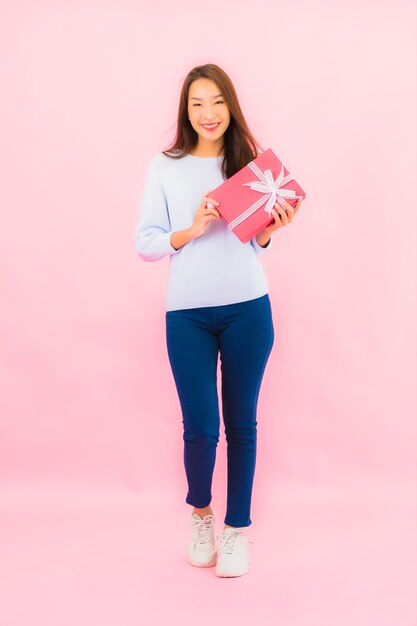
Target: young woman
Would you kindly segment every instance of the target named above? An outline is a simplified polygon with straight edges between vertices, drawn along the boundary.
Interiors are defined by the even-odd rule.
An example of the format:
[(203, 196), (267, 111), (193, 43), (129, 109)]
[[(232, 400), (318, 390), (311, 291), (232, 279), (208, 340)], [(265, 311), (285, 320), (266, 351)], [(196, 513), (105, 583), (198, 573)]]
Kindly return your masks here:
[[(188, 486), (185, 502), (192, 505), (187, 556), (191, 564), (202, 567), (216, 565), (217, 576), (239, 576), (247, 573), (249, 561), (245, 528), (251, 524), (250, 509), (255, 466), (257, 430), (256, 412), (261, 381), (274, 341), (274, 329), (267, 283), (259, 256), (271, 247), (271, 233), (291, 222), (295, 210), (287, 202), (285, 211), (277, 202), (273, 211), (274, 222), (244, 245), (220, 216), (209, 190), (215, 188), (255, 158), (260, 152), (243, 116), (233, 84), (227, 74), (217, 65), (207, 64), (191, 69), (181, 89), (176, 137), (170, 148), (154, 156), (151, 161), (141, 201), (140, 217), (135, 234), (136, 249), (142, 259), (152, 262), (170, 254), (166, 304), (166, 333), (167, 349), (182, 412), (185, 469)], [(210, 504), (212, 498), (211, 487), (220, 427), (217, 387), (217, 369), (219, 353), (221, 362), (222, 410), (227, 446), (227, 509), (218, 548), (215, 541), (215, 517)]]

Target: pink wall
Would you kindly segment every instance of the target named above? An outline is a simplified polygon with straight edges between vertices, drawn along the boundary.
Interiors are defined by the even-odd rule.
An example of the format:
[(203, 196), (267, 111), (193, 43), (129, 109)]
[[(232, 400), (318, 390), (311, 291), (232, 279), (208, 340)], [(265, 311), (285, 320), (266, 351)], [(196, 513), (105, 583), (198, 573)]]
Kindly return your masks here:
[[(153, 264), (142, 261), (134, 250), (133, 236), (143, 182), (150, 158), (169, 144), (173, 136), (180, 86), (188, 70), (197, 63), (216, 62), (232, 76), (251, 131), (264, 147), (273, 147), (309, 195), (292, 224), (274, 233), (274, 250), (263, 257), (274, 313), (276, 341), (264, 379), (259, 406), (259, 445), (257, 491), (281, 481), (317, 484), (380, 479), (392, 482), (414, 481), (416, 457), (415, 387), (416, 352), (415, 173), (415, 2), (256, 2), (213, 1), (207, 5), (153, 2), (145, 8), (138, 2), (3, 1), (0, 5), (1, 139), (0, 186), (1, 376), (0, 469), (1, 485), (66, 483), (150, 490), (170, 482), (180, 501), (185, 497), (180, 410), (165, 349), (164, 312), (168, 258)], [(219, 455), (216, 481), (225, 471), (224, 450)]]
[[(412, 0), (387, 1), (213, 0), (209, 3), (117, 0), (0, 0), (0, 550), (1, 626), (152, 626), (170, 623), (231, 624), (270, 626), (415, 626), (416, 430), (416, 6)], [(232, 585), (188, 566), (184, 554), (188, 517), (180, 408), (165, 347), (165, 290), (169, 258), (147, 264), (136, 254), (133, 238), (143, 184), (151, 157), (168, 146), (174, 135), (179, 92), (184, 76), (195, 64), (216, 62), (231, 75), (252, 132), (264, 148), (272, 147), (308, 194), (292, 224), (274, 233), (274, 248), (262, 257), (270, 289), (276, 336), (259, 399), (257, 466), (253, 499), (253, 562), (251, 573)], [(219, 529), (224, 511), (226, 454), (222, 429), (213, 487)]]

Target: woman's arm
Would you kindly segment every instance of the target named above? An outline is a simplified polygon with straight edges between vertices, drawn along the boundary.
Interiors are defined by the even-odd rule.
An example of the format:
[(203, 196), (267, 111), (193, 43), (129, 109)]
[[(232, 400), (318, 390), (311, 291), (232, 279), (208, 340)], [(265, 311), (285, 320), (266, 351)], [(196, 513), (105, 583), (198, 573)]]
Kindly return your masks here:
[(175, 232), (174, 231), (171, 235), (170, 241), (172, 246), (177, 250), (182, 247), (190, 241), (195, 238), (195, 236), (191, 228), (190, 228), (179, 231)]
[(147, 261), (155, 261), (160, 259), (169, 254), (173, 254), (179, 251), (171, 245), (171, 238), (172, 232), (164, 190), (160, 180), (160, 155), (156, 155), (152, 160), (150, 165), (145, 183), (140, 206), (140, 217), (135, 232), (135, 244), (136, 250), (141, 258)]
[(258, 256), (265, 253), (266, 251), (272, 249), (273, 245), (271, 234), (265, 229), (252, 238), (250, 241), (255, 251)]
[(265, 230), (262, 231), (256, 235), (256, 240), (259, 245), (264, 248), (270, 247), (269, 246), (269, 244), (271, 240), (271, 235), (269, 231)]

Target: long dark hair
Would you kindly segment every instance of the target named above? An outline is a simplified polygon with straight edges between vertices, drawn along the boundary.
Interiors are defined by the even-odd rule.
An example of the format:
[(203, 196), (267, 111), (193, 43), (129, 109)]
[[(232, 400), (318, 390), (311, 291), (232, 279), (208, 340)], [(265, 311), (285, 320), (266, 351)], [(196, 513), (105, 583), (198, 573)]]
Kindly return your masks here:
[(254, 138), (249, 129), (240, 106), (235, 89), (229, 76), (218, 66), (214, 64), (205, 64), (193, 68), (186, 77), (181, 90), (179, 106), (176, 136), (171, 146), (162, 152), (172, 158), (181, 158), (187, 155), (197, 143), (198, 135), (188, 120), (188, 98), (190, 83), (199, 78), (207, 78), (216, 83), (230, 112), (230, 122), (223, 136), (224, 142), (224, 156), (222, 166), (223, 178), (229, 178), (264, 151)]

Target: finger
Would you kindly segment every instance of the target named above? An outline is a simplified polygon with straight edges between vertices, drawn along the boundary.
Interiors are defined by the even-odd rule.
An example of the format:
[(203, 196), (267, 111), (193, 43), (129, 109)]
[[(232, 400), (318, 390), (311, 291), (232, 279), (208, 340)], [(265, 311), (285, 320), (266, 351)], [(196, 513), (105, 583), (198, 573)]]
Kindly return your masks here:
[(290, 203), (286, 202), (287, 207), (288, 207), (286, 211), (288, 220), (288, 223), (291, 222), (295, 212), (295, 209)]
[(282, 226), (282, 222), (281, 221), (280, 216), (276, 210), (272, 209), (273, 217), (274, 215), (274, 221), (275, 219), (274, 225), (278, 227)]
[(275, 208), (276, 207), (279, 214), (282, 215), (286, 215), (286, 211), (281, 204), (277, 201), (275, 204)]
[(213, 198), (207, 195), (203, 197), (203, 201), (213, 204), (214, 204), (218, 206), (219, 204), (219, 202)]
[(207, 208), (205, 214), (208, 215), (212, 215), (216, 218), (219, 219), (221, 219), (221, 217), (219, 213), (216, 209), (212, 208)]
[(210, 213), (211, 214), (207, 214), (203, 217), (203, 221), (208, 222), (210, 222), (214, 220), (219, 221), (220, 218), (215, 215)]
[(280, 212), (280, 217), (282, 224), (286, 225), (288, 222), (288, 217), (287, 213), (285, 209), (279, 206), (278, 208), (279, 214)]

